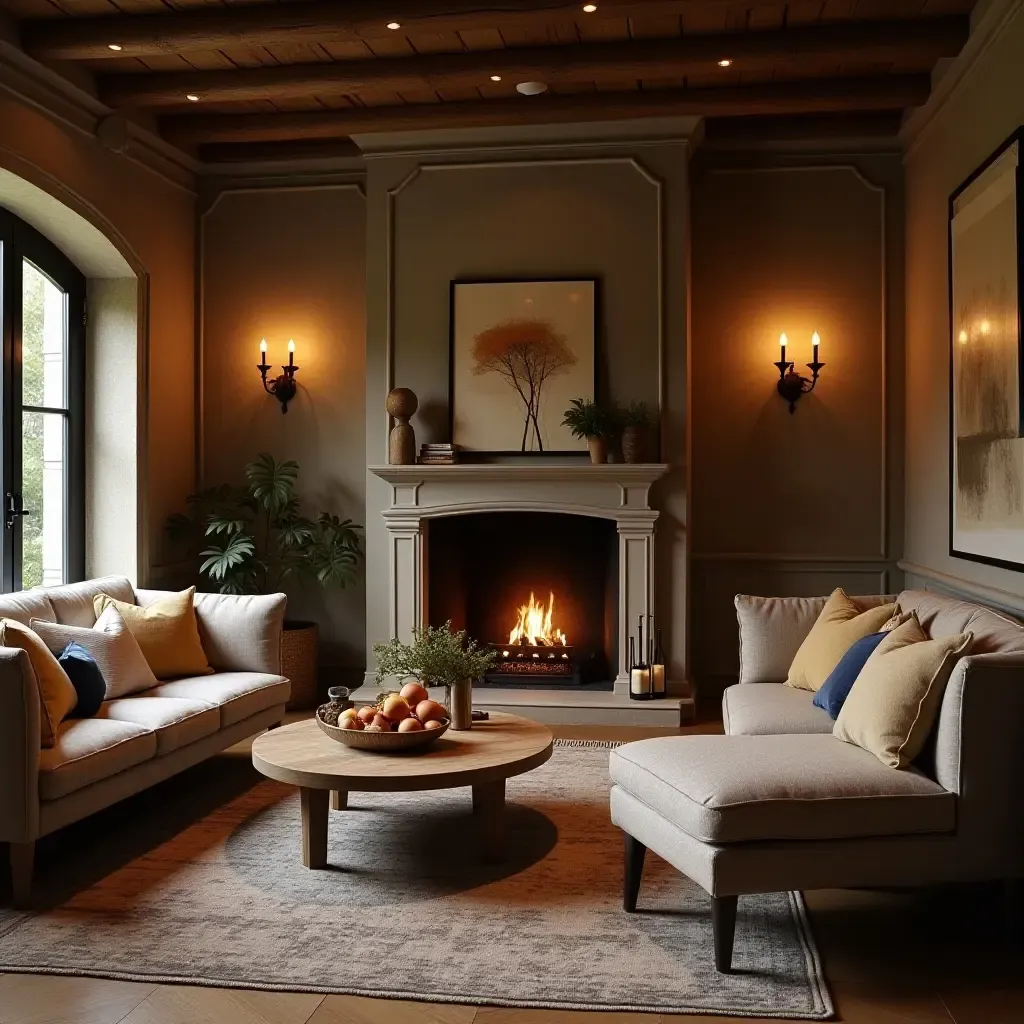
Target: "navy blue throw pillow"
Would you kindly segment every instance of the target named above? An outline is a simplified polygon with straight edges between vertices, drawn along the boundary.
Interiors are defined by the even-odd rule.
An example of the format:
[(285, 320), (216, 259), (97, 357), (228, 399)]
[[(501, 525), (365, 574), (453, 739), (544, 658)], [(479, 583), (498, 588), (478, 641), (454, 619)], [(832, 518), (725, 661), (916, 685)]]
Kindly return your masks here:
[(69, 642), (58, 660), (71, 681), (78, 696), (78, 703), (68, 717), (75, 718), (85, 718), (94, 716), (99, 709), (105, 697), (105, 681), (97, 663), (87, 650), (78, 643)]
[(861, 637), (848, 649), (820, 689), (816, 693), (813, 700), (814, 705), (826, 711), (832, 719), (836, 719), (856, 680), (869, 657), (888, 633), (880, 632)]

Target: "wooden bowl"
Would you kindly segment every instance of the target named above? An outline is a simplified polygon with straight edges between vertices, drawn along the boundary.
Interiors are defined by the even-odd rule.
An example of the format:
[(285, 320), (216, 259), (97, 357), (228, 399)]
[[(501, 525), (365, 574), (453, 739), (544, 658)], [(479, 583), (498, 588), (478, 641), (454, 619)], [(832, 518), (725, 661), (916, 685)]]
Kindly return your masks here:
[(450, 719), (444, 719), (440, 728), (436, 729), (406, 732), (368, 732), (364, 730), (347, 730), (327, 724), (320, 716), (321, 709), (317, 708), (316, 717), (317, 724), (322, 731), (331, 738), (351, 748), (383, 753), (399, 752), (424, 747), (434, 742), (447, 731), (450, 725)]

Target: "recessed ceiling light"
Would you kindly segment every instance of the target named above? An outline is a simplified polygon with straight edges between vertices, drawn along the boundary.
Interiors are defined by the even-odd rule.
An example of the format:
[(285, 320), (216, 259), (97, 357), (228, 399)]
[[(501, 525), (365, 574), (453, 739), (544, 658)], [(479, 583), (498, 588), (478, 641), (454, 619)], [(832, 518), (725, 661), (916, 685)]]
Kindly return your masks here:
[(500, 75), (491, 75), (490, 80), (494, 82), (500, 82), (502, 79)]
[(529, 96), (538, 95), (544, 93), (548, 87), (546, 83), (537, 81), (517, 83), (516, 88), (519, 93)]
[(190, 94), (186, 94), (186, 99), (191, 102), (198, 102), (200, 99), (199, 95), (192, 93), (188, 93)]
[(396, 21), (388, 22), (386, 26), (389, 30), (397, 30), (401, 28), (401, 24)]
[(118, 52), (122, 50), (122, 46), (120, 44), (112, 43), (107, 45), (110, 50)]
[(726, 68), (731, 66), (733, 62), (731, 59), (723, 59), (718, 61), (718, 65), (723, 68)]
[(588, 3), (583, 5), (582, 10), (587, 13), (594, 13), (597, 9), (597, 5), (592, 3)]

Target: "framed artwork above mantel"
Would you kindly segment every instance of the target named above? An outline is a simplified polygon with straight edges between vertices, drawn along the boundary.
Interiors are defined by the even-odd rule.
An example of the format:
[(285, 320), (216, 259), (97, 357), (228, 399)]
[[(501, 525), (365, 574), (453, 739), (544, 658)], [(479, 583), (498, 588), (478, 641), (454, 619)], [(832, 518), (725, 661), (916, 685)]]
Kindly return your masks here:
[(586, 439), (576, 439), (560, 422), (572, 398), (595, 399), (598, 283), (594, 278), (495, 280), (453, 280), (450, 287), (449, 411), (451, 441), (469, 455), (567, 455), (587, 452)]
[(949, 550), (950, 555), (1024, 572), (1024, 327), (1020, 302), (1024, 284), (1024, 126), (1003, 143), (949, 198), (950, 420)]

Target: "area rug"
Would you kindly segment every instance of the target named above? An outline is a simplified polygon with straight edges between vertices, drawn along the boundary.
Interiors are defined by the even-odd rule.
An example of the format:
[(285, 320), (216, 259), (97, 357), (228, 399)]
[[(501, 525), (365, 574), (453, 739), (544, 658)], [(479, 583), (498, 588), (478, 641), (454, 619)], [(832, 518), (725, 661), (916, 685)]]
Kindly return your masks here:
[[(89, 975), (126, 979), (538, 1008), (641, 1011), (825, 1019), (833, 1010), (800, 894), (793, 893), (746, 897), (739, 901), (733, 975), (715, 971), (709, 897), (652, 853), (648, 857), (636, 915), (621, 909), (622, 836), (608, 821), (608, 745), (559, 742), (549, 763), (508, 783), (509, 858), (499, 867), (480, 864), (468, 789), (416, 794), (352, 794), (348, 811), (331, 812), (328, 870), (309, 871), (300, 866), (298, 792), (275, 782), (248, 777), (242, 791), (48, 908), (22, 915), (0, 912), (0, 970)], [(138, 831), (139, 823), (126, 815), (104, 828), (104, 842), (116, 849), (118, 829)], [(158, 795), (137, 814), (159, 816)], [(44, 863), (44, 877), (60, 868)]]

